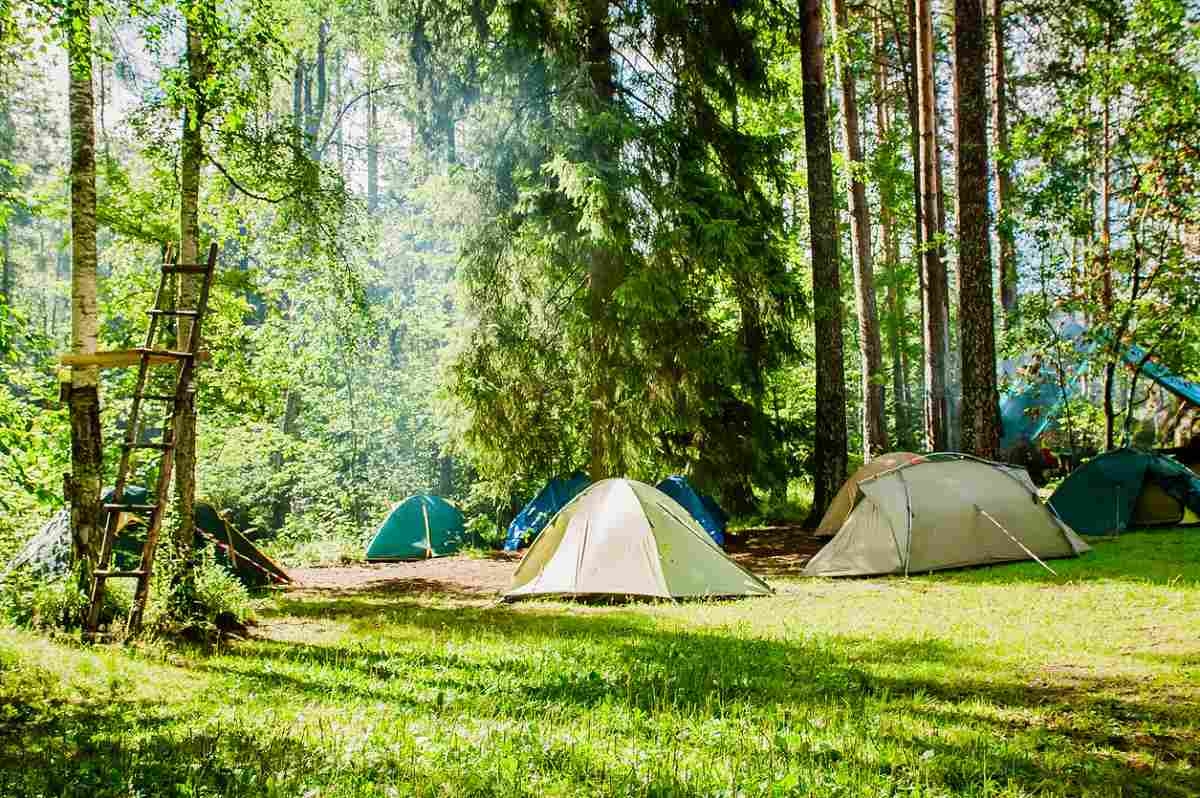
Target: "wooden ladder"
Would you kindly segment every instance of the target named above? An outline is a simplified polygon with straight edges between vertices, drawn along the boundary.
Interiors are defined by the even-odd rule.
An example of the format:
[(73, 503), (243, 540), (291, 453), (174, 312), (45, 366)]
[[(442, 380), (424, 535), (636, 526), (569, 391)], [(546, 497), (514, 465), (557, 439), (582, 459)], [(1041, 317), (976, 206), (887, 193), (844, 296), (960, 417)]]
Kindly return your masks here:
[[(113, 578), (136, 578), (136, 588), (125, 632), (132, 637), (140, 631), (152, 577), (156, 546), (161, 528), (174, 462), (175, 434), (186, 399), (193, 388), (194, 371), (201, 338), (201, 324), (206, 312), (219, 246), (212, 242), (205, 264), (173, 263), (171, 247), (166, 248), (153, 308), (148, 311), (149, 323), (144, 346), (133, 350), (139, 354), (137, 376), (112, 497), (103, 507), (108, 514), (97, 568), (93, 572), (89, 603), (84, 629), (84, 639), (94, 640), (100, 638), (99, 627), (107, 580)], [(147, 513), (148, 522), (139, 567), (124, 571), (112, 569), (112, 557), (121, 515), (126, 512)], [(134, 450), (156, 451), (160, 459), (156, 487), (150, 504), (139, 504), (126, 501), (124, 495)], [(168, 421), (159, 441), (143, 442), (141, 416), (143, 402), (161, 402), (169, 407)], [(176, 275), (202, 275), (197, 305), (190, 309), (172, 308), (172, 282)], [(165, 316), (191, 320), (188, 338), (179, 349), (156, 347), (161, 321)], [(154, 394), (145, 392), (152, 365), (165, 365), (176, 368), (173, 393)]]

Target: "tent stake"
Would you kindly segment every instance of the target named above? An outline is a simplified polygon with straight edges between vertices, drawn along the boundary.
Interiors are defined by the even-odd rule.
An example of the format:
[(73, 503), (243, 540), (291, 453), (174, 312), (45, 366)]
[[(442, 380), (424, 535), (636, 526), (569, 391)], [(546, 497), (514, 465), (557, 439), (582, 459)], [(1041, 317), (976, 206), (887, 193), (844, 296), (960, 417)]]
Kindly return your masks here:
[(1027, 554), (1039, 564), (1055, 576), (1059, 576), (1056, 572), (1028, 548), (1002, 526), (993, 516), (976, 504), (975, 508)]

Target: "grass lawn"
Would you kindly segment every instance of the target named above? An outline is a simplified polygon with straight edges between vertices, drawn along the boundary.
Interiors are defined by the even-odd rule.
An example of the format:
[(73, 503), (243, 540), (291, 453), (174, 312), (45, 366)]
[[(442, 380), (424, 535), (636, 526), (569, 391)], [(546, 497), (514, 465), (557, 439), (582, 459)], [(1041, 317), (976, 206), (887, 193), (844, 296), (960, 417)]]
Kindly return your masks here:
[(1032, 563), (924, 577), (839, 581), (775, 581), (776, 597), (727, 603), (653, 604), (602, 607), (547, 603), (496, 606), (467, 597), (390, 592), (295, 595), (273, 599), (260, 613), (259, 637), (215, 652), (148, 645), (135, 650), (85, 647), (0, 628), (0, 796), (51, 795), (503, 796), (608, 795), (685, 796), (1200, 795), (1200, 530), (1140, 533), (1095, 543), (1095, 551), (1081, 560), (1052, 562), (1057, 578)]

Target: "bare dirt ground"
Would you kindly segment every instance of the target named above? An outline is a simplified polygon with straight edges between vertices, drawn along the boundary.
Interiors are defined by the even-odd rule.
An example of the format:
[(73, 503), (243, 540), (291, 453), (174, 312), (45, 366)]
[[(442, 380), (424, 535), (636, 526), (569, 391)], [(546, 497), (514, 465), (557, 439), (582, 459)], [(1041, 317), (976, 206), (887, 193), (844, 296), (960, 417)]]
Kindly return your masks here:
[[(292, 594), (332, 596), (374, 593), (405, 595), (436, 595), (467, 600), (491, 599), (508, 587), (521, 555), (495, 552), (489, 557), (459, 556), (400, 563), (365, 563), (340, 566), (297, 568), (289, 571), (294, 581), (287, 591)], [(753, 528), (727, 537), (726, 553), (746, 569), (767, 579), (798, 577), (805, 564), (825, 543), (794, 527)]]

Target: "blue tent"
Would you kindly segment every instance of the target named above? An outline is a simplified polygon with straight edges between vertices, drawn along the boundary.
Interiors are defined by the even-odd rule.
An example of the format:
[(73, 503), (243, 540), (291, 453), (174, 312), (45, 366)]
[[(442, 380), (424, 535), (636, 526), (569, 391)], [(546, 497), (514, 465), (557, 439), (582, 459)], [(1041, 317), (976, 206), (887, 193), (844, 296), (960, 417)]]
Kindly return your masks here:
[(724, 545), (724, 533), (728, 517), (711, 497), (699, 495), (685, 477), (673, 474), (656, 485), (657, 489), (668, 495), (686, 509), (719, 547)]
[(583, 473), (576, 472), (567, 478), (553, 478), (543, 488), (521, 511), (508, 526), (504, 547), (505, 551), (516, 551), (521, 547), (529, 545), (558, 511), (591, 483)]

